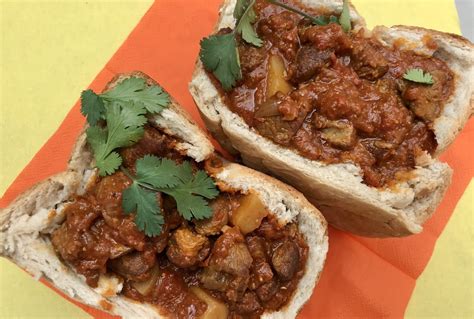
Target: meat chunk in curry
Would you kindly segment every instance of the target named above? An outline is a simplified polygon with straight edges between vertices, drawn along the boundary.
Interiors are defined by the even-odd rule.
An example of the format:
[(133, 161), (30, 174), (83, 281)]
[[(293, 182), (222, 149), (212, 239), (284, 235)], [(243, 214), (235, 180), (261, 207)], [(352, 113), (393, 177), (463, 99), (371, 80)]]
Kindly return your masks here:
[[(313, 25), (308, 19), (263, 0), (257, 0), (255, 4), (256, 17), (255, 28), (263, 43), (262, 48), (256, 48), (239, 39), (238, 47), (241, 58), (242, 79), (234, 88), (227, 92), (222, 91), (231, 110), (238, 114), (261, 135), (284, 147), (293, 149), (304, 157), (330, 164), (349, 162), (360, 166), (365, 184), (375, 187), (385, 187), (415, 167), (417, 157), (425, 153), (433, 153), (438, 146), (431, 126), (451, 97), (454, 86), (454, 75), (445, 62), (433, 56), (425, 56), (412, 51), (387, 46), (362, 30), (346, 33), (338, 23), (333, 22), (326, 25)], [(414, 83), (402, 78), (406, 71), (417, 68), (432, 74), (434, 85)], [(300, 7), (299, 1), (284, 1), (289, 5), (297, 7), (315, 16), (327, 14)], [(275, 64), (279, 68), (283, 65), (284, 70), (275, 71)], [(275, 59), (283, 62), (274, 64)], [(275, 80), (275, 73), (281, 78)]]
[[(112, 175), (98, 178), (85, 194), (72, 199), (64, 211), (66, 218), (62, 225), (51, 234), (52, 243), (59, 256), (84, 277), (91, 287), (98, 287), (101, 276), (110, 275), (118, 277), (123, 283), (122, 296), (155, 305), (160, 312), (172, 318), (205, 318), (208, 308), (219, 309), (221, 316), (233, 318), (258, 318), (263, 312), (279, 309), (290, 300), (304, 271), (308, 253), (308, 247), (303, 237), (291, 223), (281, 227), (255, 193), (223, 192), (209, 203), (214, 215), (207, 219), (187, 221), (178, 213), (176, 200), (163, 193), (157, 193), (157, 200), (160, 204), (165, 222), (158, 236), (148, 237), (136, 227), (134, 214), (126, 215), (122, 208), (122, 193), (131, 183), (130, 178), (120, 170)], [(143, 139), (133, 146), (122, 150), (125, 159), (124, 170), (133, 171), (137, 159), (148, 154), (164, 157), (180, 162), (192, 160), (172, 149), (177, 140), (152, 127), (147, 127)], [(192, 162), (195, 168), (204, 169), (215, 164)], [(247, 220), (255, 221), (250, 224), (241, 224)]]

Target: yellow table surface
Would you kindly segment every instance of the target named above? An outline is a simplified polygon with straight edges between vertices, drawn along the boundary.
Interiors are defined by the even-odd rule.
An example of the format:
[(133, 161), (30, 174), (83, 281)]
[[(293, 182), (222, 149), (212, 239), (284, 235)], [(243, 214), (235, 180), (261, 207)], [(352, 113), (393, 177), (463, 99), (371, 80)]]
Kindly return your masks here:
[[(8, 1), (0, 0), (0, 108), (0, 195), (4, 192), (18, 174), (55, 130), (79, 96), (81, 90), (85, 88), (117, 49), (150, 6), (151, 1)], [(406, 312), (407, 318), (474, 318), (474, 266), (473, 262), (474, 225), (473, 221), (474, 195), (474, 182), (471, 182), (438, 242), (431, 260), (418, 282)], [(0, 318), (89, 318), (90, 316), (49, 289), (6, 260), (0, 258)], [(454, 0), (353, 0), (360, 13), (365, 17), (369, 26), (403, 24), (423, 26), (453, 33), (460, 33), (459, 25)]]

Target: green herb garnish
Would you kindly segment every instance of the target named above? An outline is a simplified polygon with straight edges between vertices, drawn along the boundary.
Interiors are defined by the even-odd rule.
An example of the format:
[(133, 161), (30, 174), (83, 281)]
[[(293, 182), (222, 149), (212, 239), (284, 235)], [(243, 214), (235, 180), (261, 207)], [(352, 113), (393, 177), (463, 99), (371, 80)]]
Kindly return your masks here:
[(104, 118), (105, 111), (104, 100), (98, 95), (89, 89), (90, 90), (83, 91), (81, 95), (81, 113), (86, 116), (87, 120), (90, 125), (95, 125), (99, 120)]
[[(235, 27), (232, 33), (212, 35), (201, 40), (200, 45), (201, 49), (199, 55), (205, 69), (214, 74), (221, 84), (224, 90), (229, 91), (242, 77), (240, 65), (240, 60), (237, 47), (236, 34), (241, 34), (243, 40), (248, 43), (257, 47), (261, 47), (263, 42), (255, 31), (252, 24), (256, 22), (256, 15), (253, 6), (256, 0), (237, 0), (233, 15), (237, 22)], [(322, 16), (314, 17), (298, 9), (276, 0), (267, 0), (268, 2), (281, 7), (298, 14), (310, 20), (314, 25), (326, 25), (330, 23), (340, 23), (345, 32), (349, 32), (351, 28), (348, 0), (344, 0), (343, 8), (340, 18), (333, 16), (328, 17)]]
[[(91, 147), (101, 176), (114, 173), (122, 164), (122, 158), (116, 150), (122, 147), (128, 147), (139, 141), (144, 133), (144, 126), (147, 121), (146, 115), (160, 112), (170, 104), (169, 96), (157, 85), (148, 86), (144, 78), (133, 77), (125, 80), (116, 85), (112, 90), (102, 94), (97, 94), (90, 90), (83, 91), (81, 97), (82, 104), (81, 111), (86, 117), (90, 126), (86, 131), (87, 141)], [(144, 232), (148, 236), (155, 236), (160, 234), (165, 221), (161, 213), (160, 203), (157, 199), (158, 191), (171, 196), (176, 200), (178, 212), (187, 220), (208, 218), (213, 214), (206, 199), (215, 198), (219, 193), (213, 181), (205, 171), (199, 170), (194, 173), (191, 164), (186, 161), (181, 164), (177, 164), (171, 160), (148, 155), (136, 161), (136, 173), (134, 177), (125, 168), (121, 168), (127, 176), (133, 180), (132, 185), (123, 191), (122, 208), (127, 215), (136, 211), (135, 222), (139, 230)]]
[(119, 104), (111, 104), (106, 110), (105, 119), (107, 123), (107, 127), (93, 126), (89, 127), (86, 132), (87, 136), (87, 142), (91, 145), (99, 172), (101, 176), (112, 174), (118, 169), (122, 162), (122, 160), (118, 152), (114, 151), (117, 148), (130, 146), (137, 142), (143, 135), (144, 131), (143, 126), (147, 120), (145, 116), (146, 110), (143, 108), (135, 106), (123, 107)]
[(346, 33), (350, 31), (351, 29), (350, 11), (349, 4), (349, 0), (344, 0), (343, 3), (343, 8), (339, 18), (339, 24), (340, 24), (342, 28)]
[(256, 19), (256, 15), (253, 6), (256, 0), (238, 0), (235, 7), (233, 15), (237, 22), (235, 29), (237, 33), (241, 35), (244, 41), (257, 47), (262, 47), (263, 42), (258, 36), (253, 27), (253, 23), (255, 23)]
[(408, 69), (403, 76), (403, 78), (412, 82), (414, 82), (424, 84), (434, 84), (434, 81), (432, 76), (430, 73), (426, 72), (419, 68), (414, 68), (412, 69)]
[(229, 34), (211, 36), (202, 40), (201, 45), (200, 58), (206, 70), (213, 72), (213, 73), (220, 82), (224, 90), (230, 90), (235, 84), (237, 80), (241, 79), (241, 74), (239, 58), (235, 36), (232, 32)]
[(281, 2), (276, 0), (267, 0), (268, 2), (281, 7), (287, 10), (295, 13), (298, 14), (311, 21), (312, 24), (317, 25), (326, 25), (332, 22), (337, 23), (337, 18), (333, 16), (329, 18), (328, 18), (324, 16), (316, 16), (316, 17), (306, 13), (305, 12), (301, 10)]
[(336, 23), (340, 24), (345, 32), (349, 32), (351, 28), (351, 24), (350, 20), (348, 0), (344, 0), (343, 4), (343, 8), (339, 19), (335, 16), (331, 15), (330, 17), (320, 16), (313, 16), (308, 14), (301, 10), (281, 2), (277, 0), (266, 0), (273, 4), (300, 15), (310, 20), (312, 24), (316, 25), (320, 25), (322, 26), (327, 25), (331, 23)]
[(158, 204), (155, 192), (147, 190), (139, 186), (135, 181), (130, 187), (123, 191), (122, 202), (123, 211), (127, 214), (134, 212), (136, 212), (135, 219), (135, 223), (140, 231), (143, 231), (146, 235), (151, 237), (159, 235), (162, 230), (162, 226), (164, 223), (164, 219), (161, 213), (160, 214), (161, 209)]
[[(150, 113), (160, 113), (169, 103), (169, 96), (158, 85), (148, 86), (143, 78), (131, 77), (118, 84), (111, 90), (102, 94), (97, 94), (90, 90), (83, 91), (81, 97), (81, 112), (86, 116), (90, 127), (86, 130), (87, 140), (93, 151), (99, 173), (102, 176), (114, 173), (121, 165), (122, 159), (116, 149), (129, 146), (135, 143), (143, 136), (144, 130), (143, 126), (147, 121), (145, 114)], [(105, 120), (106, 126), (99, 125), (99, 120)]]
[(164, 221), (159, 204), (156, 198), (156, 192), (161, 192), (171, 196), (176, 200), (178, 212), (187, 220), (208, 218), (212, 216), (212, 210), (205, 199), (214, 199), (219, 193), (213, 181), (205, 171), (199, 170), (194, 174), (190, 163), (186, 161), (181, 164), (176, 164), (174, 161), (167, 159), (148, 155), (136, 161), (136, 175), (132, 176), (129, 172), (124, 169), (123, 170), (133, 181), (132, 185), (123, 192), (123, 198), (122, 205), (124, 212), (128, 214), (136, 211), (135, 223), (140, 230), (144, 231), (147, 236), (155, 236), (160, 234)]
[(89, 124), (94, 126), (100, 119), (104, 119), (105, 113), (105, 107), (115, 102), (130, 105), (134, 105), (144, 107), (149, 113), (157, 113), (161, 112), (163, 108), (167, 107), (169, 100), (168, 94), (163, 91), (161, 87), (157, 85), (147, 86), (145, 79), (136, 77), (132, 77), (122, 81), (109, 91), (101, 94), (96, 94), (90, 89), (82, 92), (81, 97), (81, 113), (86, 116)]
[(201, 40), (200, 58), (206, 70), (213, 73), (219, 81), (225, 90), (230, 90), (242, 76), (240, 68), (240, 61), (237, 47), (236, 34), (241, 34), (243, 40), (252, 45), (259, 47), (263, 44), (262, 40), (259, 38), (252, 25), (256, 19), (256, 15), (253, 6), (256, 0), (237, 0), (234, 12), (234, 16), (237, 22), (235, 28), (231, 33), (214, 35), (208, 37)]

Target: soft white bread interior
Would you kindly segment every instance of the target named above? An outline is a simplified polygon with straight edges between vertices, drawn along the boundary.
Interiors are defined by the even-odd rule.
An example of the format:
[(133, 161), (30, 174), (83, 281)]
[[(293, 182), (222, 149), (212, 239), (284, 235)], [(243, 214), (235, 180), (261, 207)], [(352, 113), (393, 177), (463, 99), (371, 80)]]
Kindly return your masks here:
[[(204, 69), (202, 64), (198, 59), (190, 86), (190, 91), (210, 132), (232, 154), (239, 154), (246, 165), (271, 174), (294, 186), (322, 211), (328, 222), (338, 228), (365, 236), (377, 237), (404, 236), (421, 232), (423, 224), (433, 213), (441, 200), (450, 182), (452, 173), (449, 166), (425, 155), (417, 159), (417, 164), (409, 180), (397, 183), (396, 187), (381, 189), (370, 187), (363, 183), (361, 168), (351, 163), (332, 164), (329, 165), (302, 157), (296, 152), (278, 145), (260, 135), (246, 124), (242, 118), (228, 109), (215, 86)], [(434, 124), (434, 130), (439, 145), (436, 154), (445, 149), (454, 139), (472, 113), (474, 78), (474, 47), (468, 40), (458, 36), (420, 28), (395, 26), (391, 28), (378, 27), (373, 30), (373, 34), (384, 43), (391, 45), (395, 40), (403, 37), (405, 45), (429, 55), (433, 55), (445, 61), (455, 74), (455, 90), (452, 97)], [(215, 29), (233, 27), (235, 23), (232, 13), (235, 6), (235, 1), (226, 1), (220, 12), (220, 17)], [(342, 6), (342, 1), (307, 0), (301, 2), (308, 7), (324, 7), (330, 11), (336, 9), (336, 15)], [(364, 28), (364, 21), (352, 7), (351, 18), (355, 28)], [(437, 49), (429, 49), (423, 44), (428, 38), (436, 43)]]
[[(123, 288), (120, 282), (115, 276), (103, 276), (99, 281), (99, 287), (94, 289), (88, 286), (84, 279), (60, 260), (54, 250), (48, 235), (60, 225), (64, 219), (64, 209), (73, 195), (83, 193), (87, 186), (96, 178), (96, 171), (93, 167), (93, 159), (83, 132), (78, 139), (71, 156), (67, 171), (58, 174), (38, 184), (18, 197), (11, 205), (0, 211), (0, 254), (10, 259), (37, 278), (43, 277), (69, 296), (83, 303), (109, 312), (127, 318), (162, 318), (155, 306), (140, 303), (115, 294)], [(296, 190), (268, 176), (236, 164), (224, 163), (223, 169), (214, 176), (217, 183), (221, 186), (246, 192), (250, 190), (257, 193), (270, 212), (274, 214), (282, 224), (293, 222), (297, 223), (309, 246), (309, 251), (306, 270), (290, 303), (278, 312), (266, 313), (261, 317), (268, 318), (293, 318), (309, 298), (322, 270), (328, 248), (327, 225), (321, 214)], [(176, 146), (197, 161), (205, 160), (213, 154), (213, 148), (206, 136), (189, 117), (183, 109), (173, 101), (171, 106), (160, 114), (149, 119), (150, 123), (171, 135), (180, 137), (184, 142)], [(138, 76), (146, 78), (151, 85), (152, 80), (141, 73), (135, 73), (118, 76), (108, 87), (109, 89), (127, 77)]]

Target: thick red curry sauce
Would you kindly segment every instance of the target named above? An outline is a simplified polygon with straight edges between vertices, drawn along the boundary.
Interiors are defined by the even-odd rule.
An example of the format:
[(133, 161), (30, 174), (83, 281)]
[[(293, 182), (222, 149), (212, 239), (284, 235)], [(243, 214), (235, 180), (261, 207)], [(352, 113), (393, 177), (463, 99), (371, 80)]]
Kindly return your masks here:
[[(214, 217), (199, 221), (186, 221), (178, 213), (174, 199), (158, 192), (165, 221), (161, 235), (154, 237), (147, 237), (135, 226), (134, 215), (125, 215), (122, 209), (122, 191), (130, 185), (131, 181), (124, 173), (117, 173), (97, 180), (83, 196), (76, 197), (65, 209), (66, 220), (51, 236), (53, 246), (61, 257), (80, 274), (84, 276), (89, 286), (97, 287), (101, 276), (112, 273), (123, 281), (122, 295), (140, 301), (155, 304), (160, 312), (172, 318), (204, 318), (209, 304), (193, 291), (197, 286), (226, 307), (230, 318), (258, 318), (263, 312), (280, 309), (289, 301), (304, 273), (308, 252), (308, 246), (294, 223), (282, 226), (270, 215), (264, 218), (254, 231), (244, 235), (239, 228), (231, 223), (232, 215), (241, 204), (244, 194), (224, 192), (210, 202)], [(173, 150), (176, 140), (151, 127), (147, 127), (144, 136), (137, 144), (121, 151), (125, 168), (133, 172), (136, 160), (147, 154), (170, 158), (178, 162), (189, 160), (196, 169), (214, 169), (222, 163), (216, 158), (204, 164), (199, 164)]]
[[(362, 168), (365, 184), (376, 187), (384, 187), (402, 173), (415, 167), (415, 158), (424, 152), (433, 153), (438, 145), (430, 125), (437, 118), (453, 91), (454, 75), (443, 61), (436, 58), (419, 55), (411, 51), (401, 51), (394, 47), (387, 47), (360, 31), (346, 34), (336, 22), (325, 26), (312, 25), (307, 19), (262, 0), (257, 0), (255, 6), (257, 17), (255, 27), (259, 36), (265, 42), (261, 48), (254, 47), (239, 40), (239, 52), (243, 78), (234, 89), (225, 94), (227, 103), (232, 110), (242, 116), (246, 123), (264, 136), (283, 146), (295, 149), (304, 157), (329, 163), (353, 162)], [(411, 68), (419, 68), (433, 75), (434, 85), (413, 83), (403, 79), (403, 74)], [(281, 60), (285, 71), (277, 85), (270, 79), (275, 60)], [(284, 1), (297, 7), (297, 1)], [(318, 12), (309, 12), (317, 16)]]

